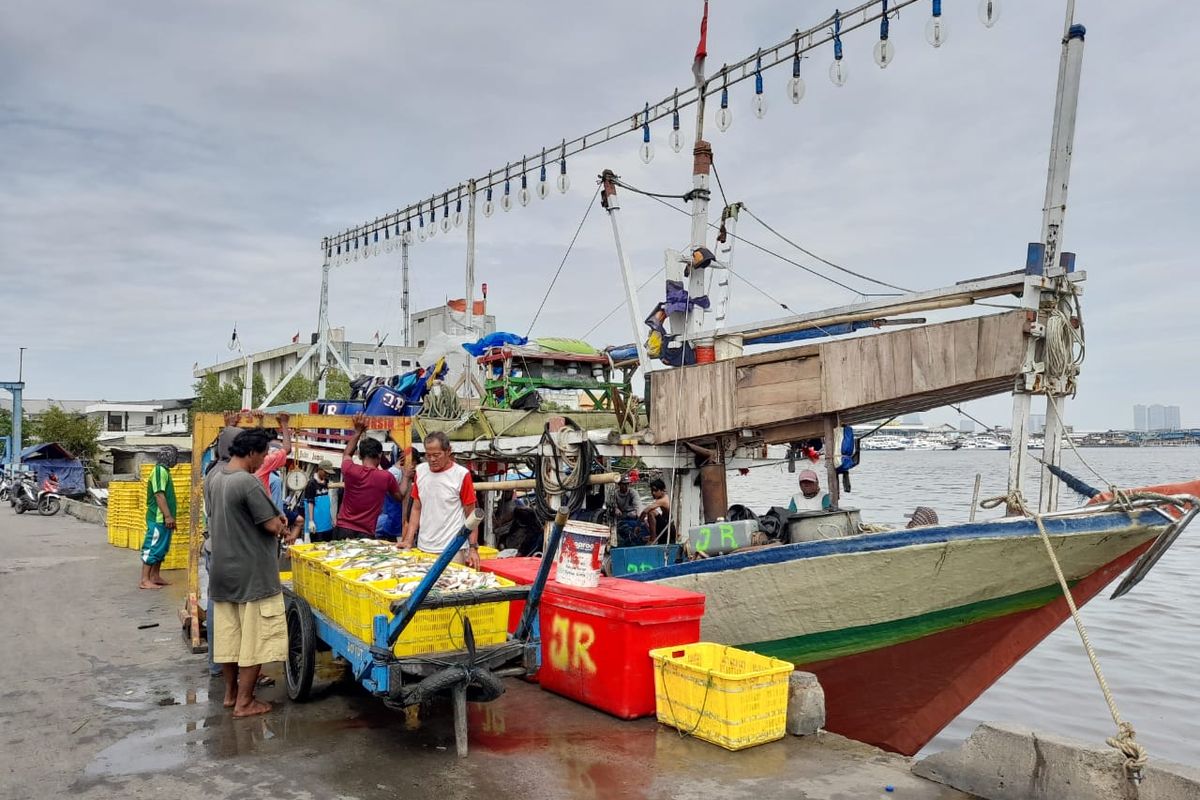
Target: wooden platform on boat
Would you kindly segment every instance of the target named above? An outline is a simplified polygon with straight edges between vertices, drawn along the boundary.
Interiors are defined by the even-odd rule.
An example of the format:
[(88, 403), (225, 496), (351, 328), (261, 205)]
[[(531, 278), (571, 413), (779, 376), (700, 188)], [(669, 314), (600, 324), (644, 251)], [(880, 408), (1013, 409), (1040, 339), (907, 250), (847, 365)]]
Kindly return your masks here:
[(828, 341), (651, 373), (650, 430), (658, 442), (710, 437), (749, 429), (769, 444), (825, 435), (825, 426), (834, 415), (840, 424), (856, 424), (888, 416), (910, 413), (1011, 391), (1025, 359), (1025, 311), (1014, 311), (931, 325)]

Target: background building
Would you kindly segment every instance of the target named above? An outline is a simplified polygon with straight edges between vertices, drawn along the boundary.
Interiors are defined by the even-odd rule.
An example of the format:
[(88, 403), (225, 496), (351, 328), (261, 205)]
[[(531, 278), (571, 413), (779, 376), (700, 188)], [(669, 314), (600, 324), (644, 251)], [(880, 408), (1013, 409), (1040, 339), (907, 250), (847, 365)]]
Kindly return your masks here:
[(1137, 432), (1145, 432), (1149, 431), (1148, 424), (1147, 406), (1138, 404), (1133, 406), (1134, 418), (1134, 425), (1133, 430)]
[[(465, 335), (464, 315), (455, 310), (452, 303), (418, 312), (413, 315), (412, 336), (413, 346), (406, 347), (386, 341), (365, 343), (346, 341), (344, 328), (330, 328), (330, 341), (354, 374), (350, 378), (362, 375), (385, 377), (408, 371), (416, 366), (427, 344), (439, 333), (458, 336)], [(297, 364), (318, 337), (314, 332), (308, 342), (295, 343), (252, 354), (253, 368), (262, 377), (268, 393)], [(196, 368), (193, 374), (197, 379), (215, 373), (222, 384), (229, 383), (245, 373), (245, 360), (240, 356), (214, 365)], [(479, 336), (495, 332), (495, 317), (480, 313), (473, 322), (472, 327)], [(314, 355), (305, 365), (300, 374), (315, 382), (318, 377), (319, 361)], [(478, 301), (474, 306), (482, 312), (484, 305)]]
[(1158, 404), (1148, 406), (1134, 405), (1135, 430), (1141, 432), (1174, 431), (1182, 430), (1180, 406), (1166, 406)]
[(1030, 414), (1029, 419), (1030, 433), (1037, 435), (1044, 434), (1046, 425), (1046, 414)]

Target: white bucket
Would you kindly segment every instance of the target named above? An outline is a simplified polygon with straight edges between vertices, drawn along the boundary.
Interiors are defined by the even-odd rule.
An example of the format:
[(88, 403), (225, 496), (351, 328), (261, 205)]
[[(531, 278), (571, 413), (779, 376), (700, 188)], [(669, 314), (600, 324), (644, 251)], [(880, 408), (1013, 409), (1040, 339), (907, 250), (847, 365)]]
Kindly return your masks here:
[(600, 577), (605, 545), (610, 535), (609, 526), (577, 521), (569, 521), (564, 528), (558, 558), (557, 583), (584, 588), (593, 588), (598, 586)]

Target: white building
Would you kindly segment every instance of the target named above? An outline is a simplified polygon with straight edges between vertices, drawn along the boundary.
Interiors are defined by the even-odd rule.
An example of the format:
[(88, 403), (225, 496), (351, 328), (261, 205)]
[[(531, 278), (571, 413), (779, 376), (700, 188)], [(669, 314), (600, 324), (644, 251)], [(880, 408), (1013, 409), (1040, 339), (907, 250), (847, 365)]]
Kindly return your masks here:
[[(387, 377), (413, 369), (430, 339), (438, 333), (461, 335), (466, 332), (462, 314), (454, 308), (463, 301), (452, 301), (448, 304), (413, 314), (411, 348), (385, 340), (381, 343), (346, 342), (345, 328), (330, 328), (330, 341), (352, 371), (351, 379), (360, 375)], [(308, 342), (298, 342), (252, 354), (253, 368), (262, 378), (268, 393), (291, 371), (316, 340), (315, 332)], [(245, 375), (245, 359), (238, 357), (211, 366), (194, 368), (196, 379), (215, 373), (223, 385)], [(481, 313), (473, 322), (472, 327), (481, 336), (495, 331), (495, 317)], [(300, 374), (315, 382), (318, 377), (319, 361), (314, 355), (305, 365)], [(481, 312), (486, 308), (482, 302), (476, 302), (475, 307)]]
[(87, 417), (100, 423), (100, 439), (112, 438), (129, 432), (146, 433), (154, 433), (158, 423), (157, 412), (165, 405), (163, 401), (112, 402), (102, 401), (87, 405), (84, 411)]

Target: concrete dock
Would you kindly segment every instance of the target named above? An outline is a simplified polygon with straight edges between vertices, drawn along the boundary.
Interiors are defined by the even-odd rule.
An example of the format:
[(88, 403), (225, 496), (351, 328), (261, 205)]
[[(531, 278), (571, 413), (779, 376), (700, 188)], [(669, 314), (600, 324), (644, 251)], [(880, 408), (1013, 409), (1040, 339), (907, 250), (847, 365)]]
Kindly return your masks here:
[[(910, 761), (830, 734), (784, 740), (735, 754), (681, 735), (649, 719), (626, 723), (512, 679), (500, 701), (471, 707), (471, 756), (455, 757), (450, 708), (436, 707), (415, 725), (351, 685), (327, 686), (310, 704), (289, 704), (280, 686), (262, 692), (277, 708), (264, 717), (234, 721), (220, 705), (220, 684), (208, 678), (205, 657), (186, 652), (176, 617), (183, 591), (179, 584), (157, 592), (137, 590), (137, 554), (107, 546), (103, 528), (68, 517), (18, 516), (0, 505), (0, 666), (7, 677), (0, 693), (0, 798), (198, 798), (225, 800), (248, 798), (369, 800), (407, 796), (454, 798), (739, 798), (948, 800), (972, 797), (910, 774)], [(182, 572), (165, 576), (182, 585)]]

